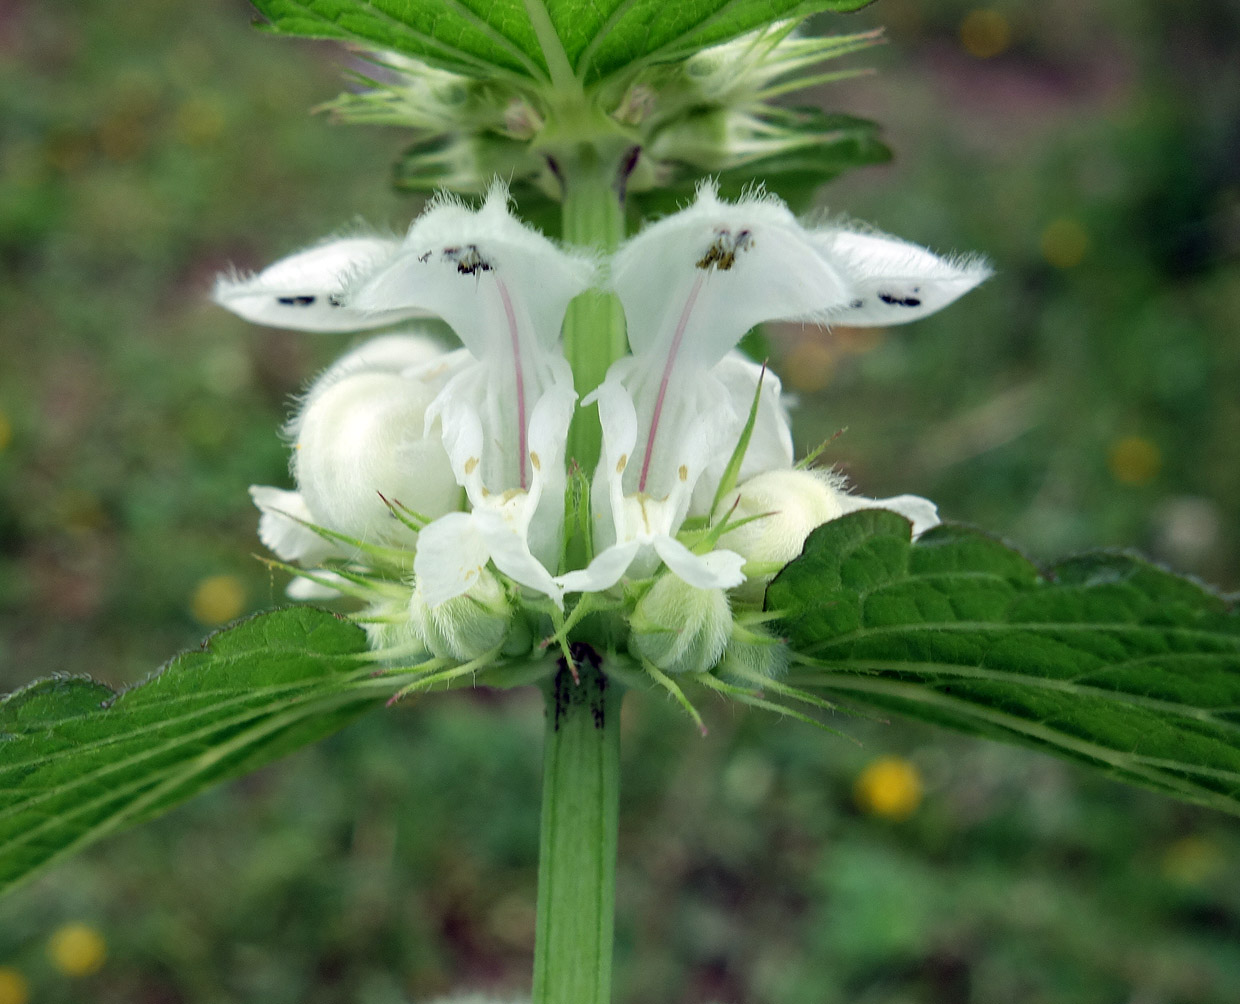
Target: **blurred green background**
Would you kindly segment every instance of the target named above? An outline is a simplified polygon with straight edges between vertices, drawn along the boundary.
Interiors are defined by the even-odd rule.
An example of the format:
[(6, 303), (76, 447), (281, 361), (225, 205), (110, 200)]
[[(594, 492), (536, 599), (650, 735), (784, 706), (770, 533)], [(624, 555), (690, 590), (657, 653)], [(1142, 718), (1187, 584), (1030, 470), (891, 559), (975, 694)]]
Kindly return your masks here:
[[(990, 528), (1042, 559), (1090, 546), (1135, 547), (1230, 590), (1240, 587), (1240, 11), (1205, 0), (971, 4), (882, 0), (854, 16), (822, 19), (824, 31), (888, 26), (889, 45), (855, 58), (880, 72), (821, 91), (826, 106), (879, 119), (897, 159), (834, 183), (826, 207), (943, 251), (983, 251), (998, 275), (943, 315), (891, 332), (772, 330), (773, 363), (800, 397), (800, 448), (847, 427), (828, 453), (868, 495), (913, 491), (938, 500), (945, 516)], [(116, 685), (136, 680), (222, 621), (281, 602), (283, 586), (257, 562), (249, 483), (285, 484), (286, 456), (276, 432), (292, 395), (343, 347), (338, 339), (253, 329), (208, 304), (206, 295), (218, 270), (257, 267), (357, 219), (401, 230), (418, 207), (386, 184), (403, 137), (392, 131), (334, 127), (307, 111), (339, 92), (343, 49), (261, 37), (245, 3), (6, 2), (0, 23), (0, 688), (54, 672), (88, 673)], [(710, 705), (705, 741), (658, 698), (626, 701), (616, 999), (633, 1004), (890, 1004), (984, 1002), (1167, 1004), (1240, 1000), (1240, 837), (1232, 819), (1117, 786), (1038, 755), (955, 738), (903, 723), (835, 722), (858, 742), (822, 736), (803, 726)], [(65, 863), (0, 904), (0, 1002), (393, 1002), (469, 987), (526, 992), (532, 944), (541, 723), (536, 693), (442, 697), (374, 715), (340, 736)]]

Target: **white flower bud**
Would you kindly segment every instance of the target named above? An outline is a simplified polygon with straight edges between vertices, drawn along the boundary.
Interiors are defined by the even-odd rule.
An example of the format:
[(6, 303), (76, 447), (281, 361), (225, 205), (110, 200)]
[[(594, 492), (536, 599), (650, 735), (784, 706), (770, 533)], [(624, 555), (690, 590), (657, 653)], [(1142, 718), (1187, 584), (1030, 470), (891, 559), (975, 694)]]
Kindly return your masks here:
[[(846, 511), (841, 499), (846, 497), (839, 487), (842, 479), (830, 473), (801, 470), (777, 470), (761, 474), (747, 481), (723, 499), (714, 516), (719, 520), (731, 511), (730, 522), (749, 521), (720, 536), (720, 545), (741, 554), (747, 562), (782, 566), (799, 556), (809, 533), (817, 526), (841, 515)], [(751, 576), (735, 591), (739, 599), (759, 603), (773, 573)]]
[(631, 620), (631, 643), (638, 654), (647, 659), (659, 669), (672, 674), (706, 672), (719, 662), (732, 630), (732, 618), (727, 596), (722, 589), (694, 587), (672, 573), (661, 575), (636, 605)]
[(395, 501), (432, 519), (460, 507), (461, 493), (439, 437), (423, 438), (425, 414), (436, 388), (424, 381), (385, 371), (362, 371), (345, 375), (321, 389), (313, 389), (295, 423), (297, 435), (292, 469), (307, 507), (321, 526), (368, 542), (410, 545), (413, 533), (394, 516), (383, 500)]
[(506, 638), (512, 618), (512, 610), (507, 594), (496, 576), (486, 569), (481, 569), (473, 585), (465, 592), (432, 607), (426, 603), (420, 585), (415, 587), (409, 606), (411, 623), (435, 656), (464, 662), (478, 658), (495, 649)]

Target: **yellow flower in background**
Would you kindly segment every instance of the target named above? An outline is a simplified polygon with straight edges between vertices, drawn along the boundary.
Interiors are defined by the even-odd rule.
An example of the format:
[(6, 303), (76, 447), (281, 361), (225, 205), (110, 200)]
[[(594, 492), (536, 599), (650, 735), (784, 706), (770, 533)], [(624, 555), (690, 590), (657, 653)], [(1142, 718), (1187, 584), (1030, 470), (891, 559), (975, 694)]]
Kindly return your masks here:
[(235, 575), (217, 575), (203, 578), (196, 587), (190, 601), (190, 610), (195, 619), (205, 626), (210, 627), (221, 625), (238, 617), (245, 609), (246, 597), (244, 586)]
[(1124, 485), (1137, 487), (1149, 484), (1157, 477), (1162, 464), (1161, 452), (1156, 444), (1143, 437), (1134, 435), (1120, 438), (1111, 445), (1108, 454), (1108, 466), (1115, 480)]
[(9, 966), (0, 966), (0, 1004), (28, 1004), (30, 998), (28, 982), (23, 974), (16, 968)]
[(1090, 240), (1088, 233), (1077, 220), (1063, 216), (1050, 222), (1043, 232), (1040, 243), (1043, 256), (1048, 263), (1057, 268), (1068, 269), (1080, 264), (1089, 250)]
[(959, 31), (962, 45), (969, 54), (979, 59), (989, 59), (1000, 55), (1009, 48), (1012, 35), (1011, 26), (1005, 15), (998, 11), (990, 8), (981, 8), (970, 11), (962, 20)]
[(1165, 879), (1178, 885), (1192, 887), (1206, 887), (1224, 872), (1226, 865), (1226, 857), (1219, 845), (1207, 837), (1196, 835), (1187, 835), (1176, 840), (1165, 848), (1160, 863), (1160, 869)]
[(923, 793), (922, 779), (915, 766), (908, 761), (898, 757), (884, 757), (873, 762), (862, 771), (855, 782), (854, 795), (857, 804), (868, 813), (895, 821), (902, 821), (910, 817), (920, 805)]
[(76, 978), (91, 975), (101, 968), (107, 957), (107, 947), (105, 939), (98, 930), (88, 925), (76, 922), (63, 925), (52, 934), (47, 944), (47, 954), (53, 965), (65, 975)]

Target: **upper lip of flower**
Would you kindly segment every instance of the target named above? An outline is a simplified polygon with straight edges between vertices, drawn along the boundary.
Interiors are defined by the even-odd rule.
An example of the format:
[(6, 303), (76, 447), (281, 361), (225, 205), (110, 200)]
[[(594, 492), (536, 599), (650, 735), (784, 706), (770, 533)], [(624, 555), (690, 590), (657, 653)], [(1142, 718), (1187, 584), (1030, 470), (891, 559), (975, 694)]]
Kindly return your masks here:
[[(248, 280), (220, 280), (215, 298), (246, 318), (318, 330), (357, 330), (425, 314), (442, 318), (457, 332), (471, 357), (450, 379), (427, 412), (427, 428), (438, 421), (456, 479), (467, 491), (473, 512), (446, 516), (423, 530), (415, 566), (430, 603), (467, 590), (471, 561), (491, 561), (514, 580), (560, 600), (565, 591), (607, 588), (622, 577), (639, 554), (650, 551), (693, 585), (727, 587), (740, 583), (742, 558), (724, 549), (696, 555), (676, 539), (704, 472), (734, 449), (757, 383), (757, 367), (728, 357), (747, 330), (763, 321), (788, 320), (869, 325), (900, 323), (936, 311), (984, 279), (990, 272), (980, 259), (944, 259), (901, 240), (841, 227), (804, 228), (780, 200), (756, 193), (731, 204), (719, 199), (714, 185), (703, 184), (692, 207), (648, 226), (614, 253), (609, 284), (625, 309), (632, 355), (617, 361), (585, 403), (598, 402), (604, 442), (593, 495), (605, 545), (586, 568), (552, 576), (563, 521), (564, 453), (574, 402), (571, 371), (557, 344), (568, 301), (596, 283), (597, 262), (562, 249), (510, 215), (506, 190), (496, 183), (476, 212), (445, 196), (434, 201), (401, 242), (380, 238), (349, 238), (292, 256)], [(746, 462), (751, 472), (790, 464), (792, 450), (775, 380), (764, 388), (754, 440), (779, 455)], [(436, 567), (428, 557), (453, 549), (470, 558), (457, 570)]]
[[(440, 317), (452, 327), (477, 362), (474, 384), (485, 375), (485, 391), (499, 396), (503, 428), (486, 430), (491, 440), (512, 429), (516, 434), (504, 452), (461, 457), (462, 484), (469, 489), (463, 466), (481, 467), (477, 481), (493, 494), (529, 485), (531, 463), (527, 440), (532, 411), (543, 394), (567, 375), (557, 345), (567, 302), (594, 283), (595, 263), (586, 257), (568, 253), (510, 215), (506, 188), (494, 184), (477, 212), (445, 197), (436, 202), (413, 224), (400, 250), (385, 265), (362, 277), (344, 292), (344, 302), (352, 309), (380, 314), (408, 310), (426, 311)], [(445, 391), (436, 410), (448, 426), (464, 385), (472, 381), (462, 373)], [(484, 400), (476, 399), (469, 404), (480, 407)]]

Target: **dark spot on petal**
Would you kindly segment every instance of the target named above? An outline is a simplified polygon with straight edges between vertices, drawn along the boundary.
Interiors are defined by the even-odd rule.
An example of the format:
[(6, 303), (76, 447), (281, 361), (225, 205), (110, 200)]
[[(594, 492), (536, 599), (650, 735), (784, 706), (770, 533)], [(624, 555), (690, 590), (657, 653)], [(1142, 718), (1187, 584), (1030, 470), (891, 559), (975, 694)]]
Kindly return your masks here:
[(475, 244), (470, 244), (463, 247), (449, 247), (443, 249), (443, 257), (447, 260), (455, 263), (459, 274), (472, 275), (493, 270), (493, 265), (484, 258)]
[(737, 255), (752, 248), (753, 242), (751, 231), (747, 229), (740, 230), (734, 236), (726, 229), (717, 230), (715, 239), (700, 259), (695, 263), (697, 268), (705, 270), (713, 268), (723, 271), (730, 270), (735, 263)]
[(293, 296), (283, 296), (277, 298), (277, 303), (284, 306), (303, 307), (307, 307), (313, 305), (316, 301), (317, 297), (314, 295), (295, 295)]
[(423, 254), (419, 256), (417, 260), (421, 263), (425, 263), (428, 262), (433, 252), (430, 249)]
[(863, 299), (853, 299), (849, 304), (849, 308), (855, 310), (860, 309), (864, 306), (865, 302)]
[(911, 296), (901, 297), (897, 295), (885, 293), (878, 293), (879, 299), (884, 303), (890, 305), (904, 307), (916, 307), (920, 306), (922, 301), (919, 298)]

